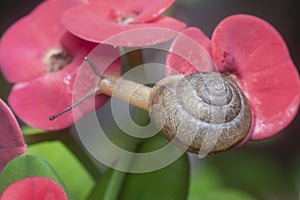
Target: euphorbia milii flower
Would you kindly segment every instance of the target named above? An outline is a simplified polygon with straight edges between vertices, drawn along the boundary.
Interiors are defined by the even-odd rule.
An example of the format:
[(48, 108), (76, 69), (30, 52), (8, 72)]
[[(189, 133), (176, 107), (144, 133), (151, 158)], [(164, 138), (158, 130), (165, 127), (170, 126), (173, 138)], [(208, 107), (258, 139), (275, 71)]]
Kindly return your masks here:
[[(1, 39), (0, 48), (0, 63), (2, 72), (9, 81), (17, 83), (13, 88), (9, 97), (9, 103), (14, 111), (22, 120), (30, 125), (47, 130), (60, 129), (70, 126), (74, 121), (72, 113), (67, 113), (54, 121), (49, 121), (49, 116), (57, 113), (72, 103), (72, 95), (73, 85), (79, 68), (84, 58), (97, 44), (82, 40), (74, 36), (65, 30), (60, 21), (61, 15), (65, 10), (81, 3), (79, 0), (70, 0), (66, 1), (56, 0), (50, 0), (44, 2), (40, 5), (31, 13), (17, 22), (11, 27), (7, 31)], [(99, 48), (99, 52), (108, 55), (112, 55), (114, 58), (118, 51), (112, 47), (103, 45)], [(86, 75), (84, 88), (82, 88), (82, 95), (95, 85)], [(108, 72), (115, 73), (119, 73), (120, 69), (120, 65), (118, 60), (108, 67)], [(83, 110), (78, 111), (82, 115), (89, 111), (94, 109), (94, 105), (89, 105), (85, 101), (82, 106)], [(100, 95), (96, 97), (96, 107), (102, 105), (108, 98)], [(101, 63), (98, 64), (102, 68)]]
[(42, 177), (29, 177), (24, 179), (23, 179), (16, 182), (7, 187), (0, 197), (0, 200), (35, 200), (33, 199), (40, 200), (67, 200), (67, 198), (66, 194), (59, 184), (58, 184), (54, 181), (48, 178)]
[[(161, 15), (166, 9), (174, 3), (174, 0), (151, 0), (153, 1), (145, 0), (112, 0), (108, 1), (102, 0), (92, 0), (87, 4), (77, 6), (66, 11), (63, 16), (63, 23), (68, 30), (75, 35), (86, 40), (94, 42), (102, 42), (116, 46), (140, 46), (153, 45), (167, 40), (173, 37), (175, 35), (170, 33), (170, 31), (165, 31), (166, 29), (177, 30), (177, 31), (182, 30), (185, 26), (185, 24), (171, 17)], [(142, 28), (146, 28), (138, 34), (126, 34), (128, 31)], [(108, 40), (109, 37), (119, 34), (124, 37), (116, 40)], [(147, 27), (152, 27), (151, 32), (147, 31)], [(153, 31), (155, 26), (158, 31)], [(175, 31), (171, 33), (176, 33)]]
[[(185, 30), (182, 33), (173, 43), (167, 59), (167, 65), (173, 69), (180, 73), (187, 74), (197, 71), (211, 71), (216, 70), (223, 74), (230, 76), (235, 80), (246, 96), (251, 107), (252, 115), (252, 127), (247, 137), (253, 140), (263, 139), (271, 136), (277, 133), (291, 122), (298, 110), (300, 99), (300, 82), (298, 72), (291, 59), (287, 48), (281, 36), (271, 25), (259, 18), (248, 15), (233, 15), (220, 22), (213, 32), (211, 42), (199, 29), (191, 27)], [(193, 39), (198, 45), (186, 43), (185, 37)], [(202, 59), (206, 53), (215, 64), (210, 66), (209, 59)]]
[(26, 146), (24, 142), (20, 128), (13, 114), (7, 105), (0, 99), (0, 156), (0, 172), (7, 163), (15, 157), (21, 155), (25, 153)]

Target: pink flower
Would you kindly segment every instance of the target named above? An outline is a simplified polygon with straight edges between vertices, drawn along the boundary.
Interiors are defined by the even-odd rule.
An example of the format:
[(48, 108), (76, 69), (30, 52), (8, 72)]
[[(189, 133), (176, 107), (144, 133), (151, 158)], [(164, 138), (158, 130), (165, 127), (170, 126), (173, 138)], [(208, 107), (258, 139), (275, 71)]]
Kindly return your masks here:
[[(84, 58), (97, 44), (85, 41), (78, 38), (67, 32), (61, 23), (61, 15), (65, 10), (82, 3), (80, 0), (70, 0), (66, 1), (56, 0), (50, 0), (42, 3), (31, 13), (27, 16), (21, 19), (8, 29), (2, 38), (0, 45), (0, 63), (2, 72), (9, 81), (17, 83), (13, 88), (9, 97), (9, 103), (16, 114), (25, 122), (32, 126), (49, 130), (65, 128), (75, 123), (71, 112), (65, 114), (56, 120), (49, 122), (49, 116), (57, 113), (72, 103), (72, 91), (77, 72)], [(99, 48), (99, 52), (107, 55), (107, 51), (114, 56), (119, 52), (112, 47), (103, 45)], [(82, 88), (82, 95), (95, 85), (88, 76), (86, 76), (84, 88)], [(78, 111), (81, 116), (94, 109), (93, 105), (88, 105), (88, 102), (84, 102), (81, 110)], [(109, 67), (108, 72), (115, 73), (120, 73), (120, 65), (117, 60)], [(101, 95), (96, 97), (96, 107), (100, 106), (107, 100), (106, 96)]]
[[(248, 135), (253, 140), (263, 139), (271, 136), (277, 133), (289, 124), (297, 112), (300, 100), (300, 81), (298, 72), (291, 59), (287, 48), (283, 40), (277, 31), (268, 23), (258, 18), (247, 15), (234, 15), (223, 20), (214, 30), (211, 41), (199, 30), (195, 28), (189, 28), (183, 31), (181, 36), (178, 37), (172, 45), (171, 52), (168, 56), (166, 64), (180, 73), (187, 74), (197, 71), (213, 71), (215, 66), (220, 73), (234, 77), (237, 83), (243, 91), (247, 98), (250, 104), (252, 112), (252, 127)], [(186, 42), (186, 36), (196, 41), (191, 44)], [(214, 64), (210, 63), (212, 58)], [(172, 74), (169, 70), (167, 74)]]
[(45, 200), (67, 200), (67, 198), (66, 194), (62, 188), (54, 181), (48, 178), (42, 177), (30, 177), (18, 181), (14, 183), (7, 187), (0, 198), (0, 200), (30, 200), (34, 199)]
[(24, 142), (20, 128), (13, 114), (7, 105), (0, 99), (0, 122), (1, 120), (0, 127), (0, 172), (1, 172), (4, 166), (11, 160), (15, 157), (24, 154), (26, 149), (26, 146)]
[[(185, 24), (173, 18), (161, 15), (166, 9), (174, 3), (174, 0), (121, 0), (123, 1), (115, 0), (106, 1), (102, 0), (91, 0), (88, 4), (77, 6), (66, 11), (63, 16), (63, 23), (68, 30), (75, 35), (86, 40), (94, 42), (101, 42), (116, 46), (143, 46), (156, 44), (171, 39), (174, 35), (175, 31), (180, 31), (185, 27)], [(130, 34), (130, 31), (135, 29), (142, 29), (139, 33)], [(109, 40), (110, 37), (119, 34), (120, 37), (116, 40)], [(170, 29), (174, 30), (170, 35)], [(157, 27), (156, 31), (153, 30)]]

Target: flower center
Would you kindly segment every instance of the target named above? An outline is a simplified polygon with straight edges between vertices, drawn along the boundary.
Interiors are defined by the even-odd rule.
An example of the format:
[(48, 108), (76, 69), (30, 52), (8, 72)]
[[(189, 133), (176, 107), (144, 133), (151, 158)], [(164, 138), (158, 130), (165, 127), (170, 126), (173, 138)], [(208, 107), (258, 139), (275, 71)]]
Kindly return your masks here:
[(134, 17), (136, 16), (130, 15), (126, 16), (121, 16), (116, 19), (116, 23), (122, 25), (126, 25), (130, 24), (134, 21)]
[(111, 10), (110, 13), (109, 17), (116, 23), (120, 25), (127, 25), (132, 23), (137, 15), (135, 12), (129, 12), (125, 13), (119, 12), (115, 10)]
[(60, 50), (56, 49), (52, 49), (54, 50), (49, 51), (47, 55), (44, 57), (43, 62), (48, 65), (48, 68), (46, 70), (47, 73), (56, 72), (61, 70), (67, 66), (72, 60), (72, 59), (67, 52)]

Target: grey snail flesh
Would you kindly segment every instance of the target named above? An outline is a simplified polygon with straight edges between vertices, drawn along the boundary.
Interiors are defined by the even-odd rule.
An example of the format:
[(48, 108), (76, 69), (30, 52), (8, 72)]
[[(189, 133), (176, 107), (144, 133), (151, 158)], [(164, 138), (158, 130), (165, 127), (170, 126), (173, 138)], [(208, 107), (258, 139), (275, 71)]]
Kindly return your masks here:
[(198, 154), (207, 154), (224, 151), (237, 145), (247, 136), (251, 125), (251, 113), (249, 105), (246, 98), (239, 87), (231, 80), (225, 76), (215, 72), (199, 72), (185, 76), (179, 75), (170, 76), (158, 82), (153, 88), (150, 95), (149, 103), (150, 113), (156, 124), (161, 130), (164, 136), (170, 141), (190, 152)]

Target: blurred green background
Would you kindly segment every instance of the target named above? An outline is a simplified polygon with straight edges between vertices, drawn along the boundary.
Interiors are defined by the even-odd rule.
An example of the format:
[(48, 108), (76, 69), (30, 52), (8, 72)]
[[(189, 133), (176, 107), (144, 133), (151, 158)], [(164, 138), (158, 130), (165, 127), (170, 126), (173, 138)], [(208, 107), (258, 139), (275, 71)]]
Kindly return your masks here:
[[(300, 111), (290, 125), (279, 134), (269, 139), (263, 141), (249, 142), (242, 148), (219, 154), (210, 156), (200, 160), (197, 156), (190, 155), (190, 159), (192, 167), (190, 180), (189, 199), (193, 200), (200, 199), (226, 199), (230, 200), (241, 199), (261, 199), (265, 200), (282, 199), (286, 200), (293, 199), (299, 199), (300, 183)], [(170, 11), (171, 15), (187, 23), (188, 26), (197, 26), (205, 33), (210, 36), (215, 26), (225, 17), (232, 14), (241, 13), (246, 13), (258, 16), (270, 22), (281, 33), (287, 44), (293, 60), (299, 71), (300, 67), (300, 12), (297, 6), (298, 2), (294, 0), (246, 0), (242, 1), (238, 0), (181, 0), (176, 2)], [(74, 192), (79, 199), (82, 199), (87, 193), (93, 182), (91, 178), (64, 147), (56, 143), (49, 143), (30, 147), (29, 151), (41, 155), (52, 164), (66, 183), (70, 190)], [(0, 35), (13, 23), (19, 18), (27, 14), (37, 5), (42, 1), (38, 0), (24, 1), (12, 0), (2, 0), (0, 8)], [(11, 86), (0, 76), (0, 97), (6, 101)], [(62, 165), (61, 158), (68, 157), (70, 165)], [(60, 156), (57, 156), (57, 152), (60, 152)], [(74, 172), (67, 170), (72, 168)], [(54, 148), (57, 151), (50, 151)]]

